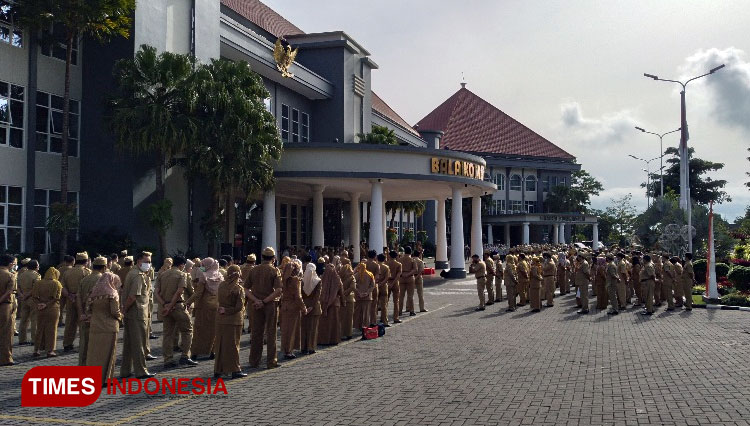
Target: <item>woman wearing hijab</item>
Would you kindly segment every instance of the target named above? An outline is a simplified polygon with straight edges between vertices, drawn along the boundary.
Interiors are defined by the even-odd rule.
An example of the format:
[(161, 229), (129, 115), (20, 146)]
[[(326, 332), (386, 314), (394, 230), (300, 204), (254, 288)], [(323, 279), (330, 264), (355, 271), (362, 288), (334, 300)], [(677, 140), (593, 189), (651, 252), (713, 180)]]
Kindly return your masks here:
[[(172, 267), (173, 263), (173, 259), (168, 257), (169, 258), (165, 258), (163, 264), (159, 270), (156, 275), (154, 286), (154, 294), (158, 294), (160, 291), (160, 280), (159, 276), (163, 273), (167, 271)], [(157, 321), (163, 321), (162, 314), (163, 305), (158, 305), (157, 312)]]
[(281, 348), (285, 359), (293, 359), (297, 357), (293, 354), (294, 348), (299, 349), (299, 339), (301, 332), (301, 317), (308, 314), (312, 309), (307, 308), (302, 298), (301, 290), (301, 286), (299, 274), (302, 264), (299, 260), (295, 260), (286, 264), (282, 271), (282, 290), (280, 315), (281, 319)]
[(226, 280), (222, 281), (218, 288), (217, 297), (218, 308), (216, 318), (216, 331), (215, 342), (216, 354), (214, 366), (214, 377), (218, 378), (225, 374), (231, 373), (231, 378), (238, 378), (248, 376), (241, 369), (239, 359), (240, 340), (243, 322), (244, 306), (244, 290), (240, 283), (240, 267), (232, 264), (227, 270)]
[(560, 291), (560, 295), (567, 294), (570, 292), (569, 280), (568, 277), (570, 266), (570, 264), (564, 252), (558, 253), (557, 278), (557, 284)]
[(209, 359), (214, 359), (214, 345), (216, 314), (218, 307), (217, 294), (219, 286), (224, 279), (219, 270), (219, 263), (214, 259), (209, 257), (202, 260), (200, 269), (194, 271), (197, 278), (194, 282), (195, 291), (191, 297), (185, 301), (185, 305), (189, 306), (194, 303), (194, 330), (191, 348), (193, 359), (203, 355), (208, 355)]
[(318, 343), (322, 345), (337, 345), (341, 340), (340, 316), (339, 315), (341, 306), (346, 306), (346, 301), (343, 296), (343, 288), (342, 281), (337, 272), (334, 263), (327, 263), (325, 267), (322, 277), (320, 302), (322, 311), (318, 329)]
[(343, 297), (346, 302), (340, 311), (341, 329), (341, 335), (344, 340), (350, 340), (352, 337), (354, 310), (356, 301), (354, 291), (356, 284), (353, 271), (350, 263), (342, 265), (339, 275), (342, 281), (343, 293)]
[(597, 298), (596, 307), (599, 310), (603, 310), (607, 309), (608, 303), (608, 293), (606, 287), (606, 259), (603, 255), (596, 258), (596, 270), (594, 278), (594, 285), (596, 293), (595, 294)]
[(57, 356), (55, 350), (56, 344), (58, 323), (60, 315), (60, 303), (62, 288), (62, 284), (58, 281), (60, 274), (58, 270), (51, 266), (45, 274), (43, 279), (36, 283), (32, 288), (31, 294), (37, 310), (37, 320), (36, 333), (34, 339), (34, 345), (35, 347), (33, 355), (36, 357), (40, 355), (40, 350), (43, 349), (47, 352), (47, 357), (53, 357)]
[(361, 330), (369, 325), (371, 321), (370, 316), (370, 307), (372, 299), (372, 293), (375, 286), (375, 278), (373, 274), (367, 270), (365, 262), (361, 261), (357, 266), (355, 272), (355, 284), (354, 295), (356, 300), (353, 323), (353, 327)]
[(121, 282), (118, 276), (110, 272), (106, 272), (99, 279), (93, 288), (87, 300), (85, 310), (91, 319), (89, 333), (86, 366), (102, 366), (102, 384), (106, 385), (108, 378), (113, 378), (116, 358), (116, 345), (119, 328), (122, 318), (119, 300), (119, 290), (121, 286)]
[(316, 272), (316, 265), (312, 263), (308, 263), (302, 279), (302, 298), (307, 310), (311, 311), (301, 319), (301, 354), (310, 354), (315, 353), (317, 344), (318, 324), (322, 311), (320, 302), (321, 290), (321, 280)]

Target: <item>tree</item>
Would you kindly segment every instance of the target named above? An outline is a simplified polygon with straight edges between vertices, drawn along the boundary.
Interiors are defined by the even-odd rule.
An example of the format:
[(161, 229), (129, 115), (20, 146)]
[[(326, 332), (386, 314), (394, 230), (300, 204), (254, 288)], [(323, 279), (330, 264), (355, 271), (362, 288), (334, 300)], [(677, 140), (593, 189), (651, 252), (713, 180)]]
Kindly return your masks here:
[(164, 178), (168, 161), (178, 155), (183, 154), (197, 142), (197, 128), (192, 112), (196, 99), (194, 61), (189, 56), (165, 52), (157, 55), (155, 48), (143, 45), (133, 59), (122, 59), (115, 64), (114, 73), (117, 88), (116, 94), (110, 99), (107, 120), (110, 130), (114, 133), (118, 147), (133, 154), (145, 156), (155, 164), (156, 194), (154, 205), (148, 207), (149, 223), (156, 226), (159, 238), (159, 250), (162, 257), (167, 257), (166, 232), (172, 223), (171, 205), (165, 204)]
[[(750, 181), (749, 181), (745, 183), (745, 185), (750, 191)], [(750, 172), (746, 172), (746, 174), (749, 178), (750, 176)], [(748, 155), (747, 160), (750, 161), (750, 156), (749, 157)], [(748, 152), (750, 152), (750, 148), (747, 148)]]
[[(727, 180), (716, 180), (704, 175), (723, 169), (724, 164), (701, 159), (693, 157), (694, 149), (689, 147), (690, 187), (691, 200), (706, 206), (711, 202), (719, 204), (725, 201), (732, 202), (731, 197), (722, 189), (726, 186)], [(670, 147), (665, 150), (664, 156), (670, 156), (666, 161), (667, 165), (664, 171), (664, 187), (665, 193), (669, 191), (680, 192), (680, 162), (678, 150), (674, 147)], [(650, 174), (650, 186), (642, 182), (641, 187), (646, 188), (650, 196), (656, 199), (661, 195), (660, 184), (660, 176), (658, 172)]]
[[(20, 22), (32, 32), (38, 29), (52, 28), (61, 25), (64, 31), (66, 52), (63, 103), (63, 116), (61, 142), (61, 167), (60, 204), (67, 207), (68, 195), (68, 176), (69, 172), (68, 155), (70, 108), (70, 93), (72, 54), (73, 46), (82, 36), (91, 36), (102, 41), (118, 36), (128, 37), (132, 21), (131, 16), (135, 8), (135, 0), (17, 0), (14, 6), (14, 13), (17, 13)], [(67, 236), (69, 229), (60, 228), (61, 237), (60, 256), (65, 255), (67, 250)], [(64, 213), (73, 209), (62, 207), (58, 211)], [(61, 217), (57, 224), (71, 223)]]
[(634, 233), (634, 228), (636, 216), (636, 210), (632, 203), (632, 194), (628, 194), (620, 198), (612, 199), (610, 206), (605, 209), (606, 216), (611, 221), (611, 231), (607, 237), (608, 241), (617, 242), (620, 246), (628, 245), (631, 237)]
[(365, 134), (361, 133), (357, 135), (360, 139), (360, 143), (373, 144), (398, 145), (398, 141), (393, 130), (389, 129), (386, 126), (372, 125), (372, 129), (370, 133)]
[(603, 185), (597, 180), (584, 170), (577, 170), (572, 173), (570, 187), (562, 185), (553, 187), (545, 200), (545, 209), (549, 212), (566, 212), (587, 213), (590, 205), (592, 196), (597, 196), (603, 189)]

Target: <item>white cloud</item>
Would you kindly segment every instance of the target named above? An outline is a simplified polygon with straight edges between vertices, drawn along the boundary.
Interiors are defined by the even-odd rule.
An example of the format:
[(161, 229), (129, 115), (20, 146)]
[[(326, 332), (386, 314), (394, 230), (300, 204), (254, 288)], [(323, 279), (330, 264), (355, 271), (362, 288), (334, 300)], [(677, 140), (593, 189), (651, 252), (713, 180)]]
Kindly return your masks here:
[(585, 117), (578, 102), (570, 102), (560, 105), (562, 129), (567, 135), (566, 139), (589, 145), (601, 145), (620, 144), (625, 141), (628, 136), (632, 136), (632, 130), (637, 122), (631, 111), (626, 110), (605, 114), (598, 118)]

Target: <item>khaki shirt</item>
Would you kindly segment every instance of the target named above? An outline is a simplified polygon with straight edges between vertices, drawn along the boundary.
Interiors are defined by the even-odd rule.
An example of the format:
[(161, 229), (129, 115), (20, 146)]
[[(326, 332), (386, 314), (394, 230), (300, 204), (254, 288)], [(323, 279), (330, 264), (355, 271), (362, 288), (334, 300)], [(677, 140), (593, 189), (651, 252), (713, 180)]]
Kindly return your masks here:
[(514, 286), (517, 284), (518, 280), (516, 273), (516, 269), (515, 264), (511, 262), (507, 262), (503, 274), (503, 281), (506, 286)]
[(75, 296), (79, 291), (80, 284), (83, 278), (89, 275), (92, 271), (81, 265), (76, 265), (62, 276), (61, 281), (63, 288), (67, 291), (70, 296)]
[(17, 289), (19, 293), (19, 302), (22, 302), (27, 299), (31, 298), (31, 293), (33, 286), (37, 281), (41, 280), (41, 275), (36, 271), (29, 270), (25, 270), (25, 271), (17, 275)]
[(677, 285), (681, 285), (683, 281), (683, 266), (678, 262), (674, 264), (674, 284)]
[(662, 280), (663, 284), (670, 286), (674, 284), (675, 274), (675, 270), (674, 265), (668, 260), (663, 262), (662, 269)]
[(607, 263), (605, 272), (606, 278), (606, 286), (615, 285), (621, 280), (617, 271), (617, 267), (613, 261)]
[[(277, 290), (282, 288), (281, 275), (278, 269), (269, 262), (263, 262), (262, 264), (254, 267), (250, 272), (248, 278), (248, 282), (246, 286), (257, 300), (263, 300)], [(274, 300), (278, 301), (280, 296), (274, 299)]]
[(575, 281), (577, 285), (581, 285), (586, 284), (590, 281), (590, 267), (589, 263), (585, 260), (581, 261), (583, 262), (578, 263), (575, 272)]
[(298, 310), (303, 313), (306, 309), (306, 306), (302, 298), (301, 289), (301, 282), (299, 278), (295, 276), (290, 276), (283, 284), (283, 289), (281, 299), (281, 309), (285, 311), (291, 311)]
[(628, 272), (627, 261), (623, 258), (618, 262), (617, 266), (618, 270), (618, 274), (620, 275), (621, 282), (626, 283), (627, 283), (628, 279)]
[(394, 259), (392, 258), (385, 262), (388, 267), (390, 271), (389, 279), (388, 280), (388, 284), (389, 288), (393, 288), (399, 280), (401, 276), (402, 272), (402, 264)]
[(79, 287), (79, 291), (76, 296), (81, 308), (85, 310), (87, 301), (91, 291), (103, 274), (103, 273), (98, 271), (94, 271), (82, 279)]
[(16, 276), (8, 271), (4, 269), (0, 269), (0, 297), (2, 297), (6, 292), (11, 291), (7, 299), (0, 301), (0, 303), (13, 303), (15, 300), (15, 292), (17, 288), (16, 280)]
[[(180, 289), (185, 289), (187, 286), (187, 274), (176, 268), (170, 268), (170, 269), (159, 274), (159, 293), (163, 301), (167, 304), (171, 302), (175, 294)], [(177, 300), (177, 304), (184, 302), (185, 298), (184, 291)]]
[(643, 267), (640, 272), (640, 281), (642, 282), (655, 281), (655, 270), (654, 266), (652, 262), (647, 262)]
[(135, 301), (125, 313), (125, 317), (133, 319), (146, 319), (150, 293), (150, 285), (151, 281), (148, 272), (142, 272), (134, 267), (129, 272), (123, 285), (123, 297), (122, 302), (124, 305), (129, 297), (134, 297)]
[(490, 256), (488, 258), (484, 260), (485, 265), (486, 267), (486, 271), (488, 279), (493, 279), (491, 278), (495, 276), (495, 263)]
[(475, 277), (478, 281), (486, 279), (486, 264), (480, 260), (476, 263), (471, 263), (469, 267), (469, 273), (473, 273)]
[(365, 263), (365, 266), (368, 271), (373, 274), (373, 276), (377, 279), (380, 268), (380, 263), (372, 259), (368, 259)]
[(216, 312), (216, 324), (243, 326), (244, 300), (244, 291), (238, 282), (229, 281), (225, 281), (220, 284), (217, 292), (217, 296), (219, 307), (223, 307), (225, 311), (223, 314)]
[(424, 263), (422, 259), (418, 258), (414, 258), (417, 271), (416, 275), (415, 276), (417, 280), (423, 279), (422, 278), (424, 271)]
[(378, 286), (379, 290), (383, 291), (383, 290), (387, 289), (389, 277), (390, 277), (390, 269), (387, 264), (383, 263), (378, 263), (379, 269), (378, 274), (374, 274), (377, 286)]
[(695, 283), (695, 275), (693, 267), (692, 261), (686, 261), (684, 266), (683, 267), (683, 279), (685, 283), (691, 284)]
[(414, 260), (414, 258), (410, 255), (405, 254), (399, 259), (399, 263), (402, 265), (401, 269), (400, 280), (407, 279), (412, 277), (416, 275), (417, 269)]
[(527, 261), (521, 259), (516, 267), (517, 276), (519, 282), (524, 284), (529, 282), (530, 276), (530, 267)]
[(58, 306), (61, 296), (62, 286), (58, 281), (47, 279), (41, 279), (32, 289), (32, 297), (35, 303), (43, 303), (49, 305), (44, 309), (46, 310), (57, 304)]

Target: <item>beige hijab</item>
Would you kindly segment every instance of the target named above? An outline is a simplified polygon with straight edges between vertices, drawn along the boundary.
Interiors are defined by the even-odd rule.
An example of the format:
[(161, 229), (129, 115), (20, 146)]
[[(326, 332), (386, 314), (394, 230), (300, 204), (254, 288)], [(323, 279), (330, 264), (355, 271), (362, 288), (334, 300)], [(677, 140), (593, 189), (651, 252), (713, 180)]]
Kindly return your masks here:
[(312, 294), (318, 284), (321, 280), (318, 276), (316, 272), (316, 266), (311, 262), (307, 264), (302, 280), (302, 285), (304, 294), (308, 296)]

